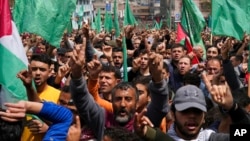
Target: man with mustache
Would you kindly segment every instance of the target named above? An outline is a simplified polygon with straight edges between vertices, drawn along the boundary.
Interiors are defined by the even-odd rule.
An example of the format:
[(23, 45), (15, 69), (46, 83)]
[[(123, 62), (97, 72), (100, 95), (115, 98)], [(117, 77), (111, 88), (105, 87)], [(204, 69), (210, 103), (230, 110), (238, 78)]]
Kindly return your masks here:
[[(133, 126), (135, 110), (136, 110), (136, 105), (139, 96), (137, 90), (134, 86), (127, 82), (122, 82), (118, 84), (112, 89), (111, 94), (111, 100), (113, 112), (105, 110), (98, 104), (94, 100), (87, 88), (86, 80), (82, 76), (82, 68), (85, 64), (84, 56), (83, 54), (84, 50), (74, 50), (71, 62), (71, 68), (72, 72), (71, 77), (70, 88), (73, 100), (76, 106), (80, 116), (93, 131), (98, 141), (103, 138), (105, 127), (121, 127), (129, 131), (133, 132), (134, 130)], [(166, 114), (168, 111), (167, 98), (168, 100), (168, 89), (167, 84), (163, 77), (162, 73), (163, 65), (163, 57), (154, 53), (149, 54), (150, 69), (152, 73), (152, 82), (148, 85), (152, 95), (152, 101), (149, 105), (147, 110), (147, 114), (150, 118), (154, 125), (159, 127), (161, 120)], [(99, 67), (96, 60), (96, 64), (91, 67)]]
[[(173, 139), (176, 141), (190, 140), (197, 141), (229, 141), (229, 134), (221, 133), (217, 133), (210, 129), (203, 129), (202, 126), (205, 122), (205, 115), (207, 111), (206, 103), (204, 95), (202, 91), (197, 87), (193, 85), (187, 85), (178, 89), (174, 98), (173, 103), (171, 106), (171, 113), (174, 118), (174, 122), (170, 128), (167, 134), (165, 134), (159, 130), (156, 130), (144, 125), (145, 125), (145, 121), (141, 120), (137, 120), (143, 116), (136, 117), (135, 123), (135, 130), (145, 137), (146, 137), (146, 140), (156, 140), (169, 141)], [(230, 89), (227, 82), (219, 82), (219, 77), (214, 79), (212, 84), (208, 86), (209, 91), (211, 94), (213, 101), (221, 108), (223, 112), (227, 113), (231, 117), (233, 124), (249, 124), (250, 121), (248, 115), (234, 100)], [(206, 82), (209, 81), (207, 78), (205, 78)]]

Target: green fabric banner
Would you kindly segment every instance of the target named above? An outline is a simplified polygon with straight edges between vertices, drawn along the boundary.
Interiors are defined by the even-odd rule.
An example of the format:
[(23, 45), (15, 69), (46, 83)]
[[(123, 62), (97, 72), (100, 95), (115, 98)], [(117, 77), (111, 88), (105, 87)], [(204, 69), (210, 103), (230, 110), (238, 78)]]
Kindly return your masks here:
[(137, 22), (130, 8), (130, 4), (129, 6), (128, 0), (126, 0), (125, 7), (124, 21), (123, 25), (125, 26), (128, 25), (137, 25)]
[(56, 47), (60, 47), (60, 42), (64, 32), (69, 22), (70, 17), (76, 7), (76, 0), (55, 0), (51, 1), (43, 0), (16, 0), (15, 3), (13, 11), (13, 18), (20, 33), (27, 32), (34, 33), (41, 36), (52, 45)]
[(114, 0), (114, 10), (113, 8), (114, 16), (114, 23), (115, 35), (117, 38), (120, 34), (120, 27), (118, 17), (117, 4), (117, 2), (118, 1)]
[(193, 1), (194, 0), (182, 0), (183, 4), (181, 16), (181, 24), (183, 27), (189, 34), (192, 44), (192, 45), (196, 45), (201, 43), (202, 41), (201, 37), (201, 33), (203, 29), (205, 26), (205, 20), (202, 14), (197, 6)]
[(240, 1), (232, 0), (212, 0), (212, 34), (217, 35), (223, 35), (230, 36), (234, 37), (239, 40), (243, 39), (244, 33), (245, 32), (249, 34), (250, 34), (250, 1), (248, 0), (238, 0)]

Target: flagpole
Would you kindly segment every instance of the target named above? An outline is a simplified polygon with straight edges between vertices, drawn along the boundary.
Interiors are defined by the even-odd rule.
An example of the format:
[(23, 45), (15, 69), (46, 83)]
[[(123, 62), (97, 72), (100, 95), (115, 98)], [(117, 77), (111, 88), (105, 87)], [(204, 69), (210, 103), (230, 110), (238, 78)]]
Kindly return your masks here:
[(190, 36), (190, 40), (193, 47), (194, 44), (192, 38), (193, 36), (191, 30), (190, 24), (188, 18), (189, 20), (189, 17), (187, 13), (186, 8), (184, 9), (185, 11), (186, 19), (185, 19), (187, 23), (189, 35)]

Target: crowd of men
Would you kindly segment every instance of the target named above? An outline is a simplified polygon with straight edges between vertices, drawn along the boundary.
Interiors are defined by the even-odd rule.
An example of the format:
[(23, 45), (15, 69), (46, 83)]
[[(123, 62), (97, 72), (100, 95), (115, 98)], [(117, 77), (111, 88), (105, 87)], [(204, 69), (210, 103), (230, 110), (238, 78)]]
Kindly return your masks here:
[[(159, 30), (138, 30), (136, 26), (126, 26), (119, 38), (114, 35), (114, 30), (110, 33), (101, 32), (97, 34), (94, 30), (90, 29), (89, 24), (84, 24), (81, 30), (75, 30), (70, 33), (65, 33), (63, 37), (59, 48), (53, 47), (38, 35), (27, 33), (21, 35), (22, 40), (29, 63), (29, 69), (18, 72), (17, 77), (21, 79), (27, 91), (28, 100), (15, 103), (5, 103), (6, 109), (0, 110), (0, 141), (38, 141), (42, 140), (83, 141), (100, 140), (109, 141), (173, 141), (193, 140), (202, 141), (229, 141), (229, 128), (231, 124), (249, 124), (250, 99), (247, 93), (248, 89), (248, 70), (247, 66), (249, 53), (249, 36), (245, 35), (242, 41), (237, 40), (232, 37), (222, 36), (212, 36), (207, 30), (201, 33), (204, 45), (193, 46), (193, 51), (188, 52), (186, 46), (176, 42), (177, 32), (166, 28)], [(122, 40), (125, 36), (127, 52), (127, 59), (124, 55)], [(194, 57), (198, 57), (198, 62), (193, 62)], [(126, 59), (127, 65), (123, 65), (125, 59)], [(123, 73), (126, 68), (127, 74)]]

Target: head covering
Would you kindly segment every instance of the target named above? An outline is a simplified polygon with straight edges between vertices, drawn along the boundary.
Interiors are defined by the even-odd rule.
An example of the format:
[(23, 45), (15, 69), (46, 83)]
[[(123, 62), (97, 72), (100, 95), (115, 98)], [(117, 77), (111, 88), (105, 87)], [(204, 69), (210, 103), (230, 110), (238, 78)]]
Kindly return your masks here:
[(191, 108), (196, 108), (201, 110), (205, 112), (207, 111), (205, 97), (203, 93), (197, 86), (191, 85), (187, 85), (182, 87), (177, 90), (173, 101), (176, 109), (178, 111), (182, 111)]

